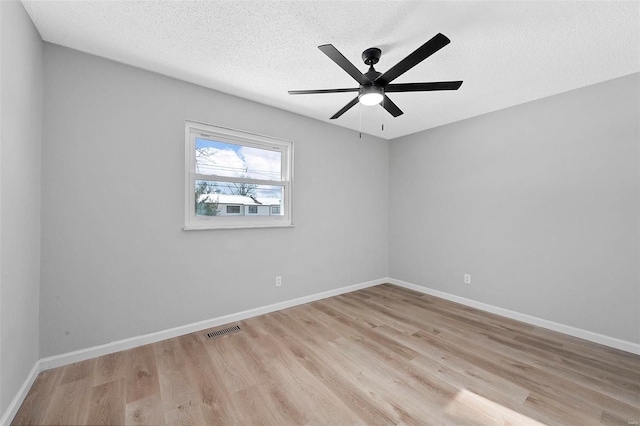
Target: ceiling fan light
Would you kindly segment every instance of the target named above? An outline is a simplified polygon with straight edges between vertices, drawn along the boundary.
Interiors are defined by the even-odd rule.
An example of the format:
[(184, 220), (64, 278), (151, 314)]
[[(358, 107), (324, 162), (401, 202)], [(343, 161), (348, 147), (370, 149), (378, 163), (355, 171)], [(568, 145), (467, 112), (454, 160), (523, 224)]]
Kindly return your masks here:
[(366, 106), (371, 106), (379, 104), (383, 101), (384, 97), (383, 93), (383, 88), (375, 86), (369, 86), (361, 88), (358, 98), (360, 103)]

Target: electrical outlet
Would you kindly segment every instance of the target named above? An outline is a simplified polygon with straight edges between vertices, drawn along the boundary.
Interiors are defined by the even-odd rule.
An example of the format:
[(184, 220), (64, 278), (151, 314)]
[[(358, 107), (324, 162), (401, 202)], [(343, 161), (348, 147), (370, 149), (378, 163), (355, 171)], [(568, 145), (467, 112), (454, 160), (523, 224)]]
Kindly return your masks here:
[(464, 274), (464, 283), (467, 284), (471, 284), (471, 278), (470, 274)]
[(282, 285), (282, 277), (280, 276), (276, 276), (275, 283), (276, 287), (278, 287)]

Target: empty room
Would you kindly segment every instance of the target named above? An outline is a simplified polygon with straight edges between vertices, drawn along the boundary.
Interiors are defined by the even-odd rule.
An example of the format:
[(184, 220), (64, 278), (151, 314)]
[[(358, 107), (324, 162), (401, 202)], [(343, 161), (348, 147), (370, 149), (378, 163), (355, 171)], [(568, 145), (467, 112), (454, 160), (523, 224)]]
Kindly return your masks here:
[(19, 425), (625, 425), (640, 424), (640, 3), (633, 1), (209, 1), (1, 0), (0, 13), (0, 426)]

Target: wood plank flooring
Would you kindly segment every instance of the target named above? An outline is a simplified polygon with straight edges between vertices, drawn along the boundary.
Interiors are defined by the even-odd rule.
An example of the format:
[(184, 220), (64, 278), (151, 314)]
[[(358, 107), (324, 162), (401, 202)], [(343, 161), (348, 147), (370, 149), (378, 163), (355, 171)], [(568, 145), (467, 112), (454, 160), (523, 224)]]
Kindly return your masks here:
[(85, 424), (282, 425), (493, 424), (637, 425), (640, 420), (640, 356), (627, 353), (391, 285), (381, 285), (239, 322), (242, 331), (209, 340), (200, 332), (42, 372), (33, 385), (12, 424)]

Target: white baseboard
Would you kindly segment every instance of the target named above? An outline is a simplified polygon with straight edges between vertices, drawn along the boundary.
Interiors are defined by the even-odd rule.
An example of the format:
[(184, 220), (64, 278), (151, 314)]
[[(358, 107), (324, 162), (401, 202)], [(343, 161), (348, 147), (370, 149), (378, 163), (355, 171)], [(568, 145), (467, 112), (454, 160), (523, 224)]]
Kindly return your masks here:
[(0, 419), (0, 426), (10, 425), (27, 395), (37, 376), (41, 370), (40, 365), (40, 360), (35, 362), (35, 363), (27, 377)]
[(41, 371), (66, 365), (104, 355), (141, 346), (230, 323), (288, 308), (373, 286), (386, 283), (386, 279), (375, 280), (344, 287), (299, 298), (281, 302), (236, 313), (181, 326), (161, 331), (112, 342), (102, 345), (44, 358), (39, 361)]
[(562, 324), (498, 307), (440, 291), (417, 285), (392, 278), (386, 278), (388, 283), (451, 301), (516, 320), (569, 335), (624, 351), (640, 355), (640, 344), (635, 343), (615, 338), (578, 328)]

